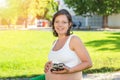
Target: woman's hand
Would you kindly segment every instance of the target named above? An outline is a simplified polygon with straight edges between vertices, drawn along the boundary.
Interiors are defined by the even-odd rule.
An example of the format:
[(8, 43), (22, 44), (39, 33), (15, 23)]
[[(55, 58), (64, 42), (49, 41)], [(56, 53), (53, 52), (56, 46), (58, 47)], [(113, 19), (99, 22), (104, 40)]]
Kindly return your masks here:
[(44, 71), (45, 73), (48, 72), (48, 71), (50, 68), (52, 64), (52, 61), (48, 61), (45, 65), (44, 67)]
[(70, 68), (66, 66), (65, 65), (63, 70), (56, 71), (52, 71), (53, 74), (68, 74), (70, 69)]

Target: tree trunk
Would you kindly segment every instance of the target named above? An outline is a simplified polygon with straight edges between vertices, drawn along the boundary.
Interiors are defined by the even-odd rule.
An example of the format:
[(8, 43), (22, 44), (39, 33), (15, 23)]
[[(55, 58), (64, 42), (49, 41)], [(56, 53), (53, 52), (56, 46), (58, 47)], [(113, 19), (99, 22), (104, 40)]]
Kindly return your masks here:
[(45, 19), (46, 14), (47, 16), (48, 10), (49, 9), (45, 9), (44, 16), (43, 14), (43, 19)]
[(27, 21), (27, 18), (25, 18), (25, 28), (27, 28), (27, 23), (28, 25)]
[(106, 15), (104, 16), (103, 17), (103, 27), (101, 28), (108, 28), (108, 16)]
[(10, 26), (11, 24), (11, 22), (9, 18), (8, 21), (8, 28), (12, 27)]

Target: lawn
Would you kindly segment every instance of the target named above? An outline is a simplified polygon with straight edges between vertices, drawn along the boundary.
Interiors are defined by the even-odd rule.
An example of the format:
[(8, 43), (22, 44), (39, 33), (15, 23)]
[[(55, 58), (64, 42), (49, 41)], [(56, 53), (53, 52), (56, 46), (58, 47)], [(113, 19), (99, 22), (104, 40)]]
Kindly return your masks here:
[[(48, 59), (47, 56), (51, 48), (52, 43), (56, 38), (53, 36), (51, 31), (26, 30), (22, 31), (14, 30), (8, 30), (4, 31), (0, 31), (0, 78), (11, 77), (29, 77), (45, 73), (43, 72), (45, 61), (46, 63)], [(92, 60), (93, 62), (93, 67), (90, 69), (84, 71), (84, 73), (92, 73), (105, 72), (109, 72), (113, 71), (120, 70), (120, 57), (119, 59), (120, 53), (120, 34), (119, 32), (115, 32), (97, 31), (75, 31), (73, 32), (76, 36), (77, 34), (82, 40), (89, 52)]]

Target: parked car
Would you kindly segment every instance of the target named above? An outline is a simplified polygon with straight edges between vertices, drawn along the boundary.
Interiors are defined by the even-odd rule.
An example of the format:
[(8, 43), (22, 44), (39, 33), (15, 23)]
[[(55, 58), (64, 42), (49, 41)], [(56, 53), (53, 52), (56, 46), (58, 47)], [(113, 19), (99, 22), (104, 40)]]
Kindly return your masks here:
[(37, 20), (36, 25), (38, 27), (42, 27), (43, 25), (42, 20)]
[(49, 23), (48, 25), (48, 20), (43, 20), (41, 19), (36, 21), (36, 26), (39, 27), (48, 27)]

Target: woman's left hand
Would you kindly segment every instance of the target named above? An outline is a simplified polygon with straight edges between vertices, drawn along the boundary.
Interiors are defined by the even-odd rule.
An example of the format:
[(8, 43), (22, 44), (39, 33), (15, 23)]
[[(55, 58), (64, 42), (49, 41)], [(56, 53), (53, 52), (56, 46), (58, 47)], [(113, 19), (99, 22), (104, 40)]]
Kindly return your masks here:
[(56, 71), (52, 71), (53, 74), (65, 74), (69, 73), (70, 68), (66, 66), (65, 65), (63, 70)]

